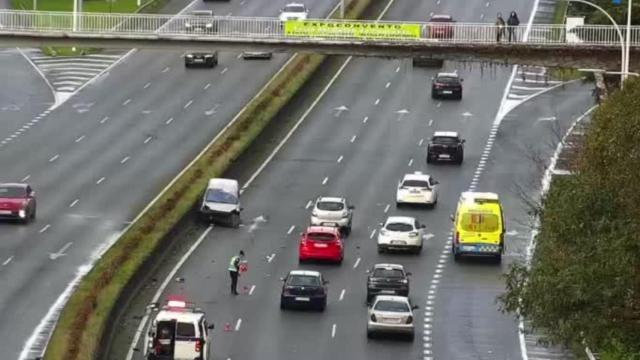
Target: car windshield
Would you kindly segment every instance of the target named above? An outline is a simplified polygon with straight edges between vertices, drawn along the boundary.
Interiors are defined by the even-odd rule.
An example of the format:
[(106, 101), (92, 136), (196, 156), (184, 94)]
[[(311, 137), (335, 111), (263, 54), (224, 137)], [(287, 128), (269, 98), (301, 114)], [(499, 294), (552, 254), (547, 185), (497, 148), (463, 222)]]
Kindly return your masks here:
[(407, 304), (403, 302), (397, 301), (385, 300), (381, 300), (376, 303), (374, 310), (380, 311), (395, 312), (405, 313), (410, 311), (410, 310)]
[(408, 187), (412, 187), (429, 188), (429, 185), (427, 181), (423, 180), (405, 180), (402, 185), (403, 186)]
[(229, 204), (237, 204), (237, 198), (232, 194), (219, 189), (209, 189), (207, 193), (206, 200), (207, 202), (211, 202)]
[(458, 77), (450, 76), (440, 76), (435, 80), (439, 83), (448, 84), (457, 84), (459, 81)]
[(283, 11), (286, 12), (298, 13), (302, 13), (305, 12), (305, 7), (300, 5), (286, 5)]
[(500, 218), (497, 214), (487, 213), (470, 212), (462, 215), (460, 223), (462, 230), (472, 232), (495, 232), (499, 230), (500, 226)]
[(195, 330), (195, 326), (191, 323), (182, 322), (178, 322), (177, 324), (176, 331), (176, 336), (179, 337), (188, 338), (192, 338), (196, 336)]
[(335, 236), (334, 234), (326, 233), (315, 232), (315, 233), (312, 232), (307, 234), (307, 239), (313, 240), (316, 241), (330, 241), (335, 240)]
[(318, 202), (316, 206), (318, 210), (329, 211), (340, 211), (344, 209), (344, 204), (340, 202), (326, 201), (321, 201), (323, 202)]
[(397, 269), (375, 268), (372, 274), (373, 277), (392, 278), (404, 278), (404, 274), (402, 270), (398, 269)]
[(321, 286), (319, 277), (315, 276), (303, 275), (292, 275), (288, 277), (287, 284), (289, 286), (307, 286), (311, 287), (316, 286)]
[(432, 142), (434, 143), (441, 144), (454, 145), (458, 143), (458, 139), (454, 137), (437, 136), (432, 138)]
[(26, 196), (26, 190), (24, 187), (16, 186), (0, 186), (0, 198), (25, 198)]
[(414, 230), (412, 225), (405, 223), (389, 223), (386, 225), (386, 229), (390, 231), (407, 232), (412, 231)]

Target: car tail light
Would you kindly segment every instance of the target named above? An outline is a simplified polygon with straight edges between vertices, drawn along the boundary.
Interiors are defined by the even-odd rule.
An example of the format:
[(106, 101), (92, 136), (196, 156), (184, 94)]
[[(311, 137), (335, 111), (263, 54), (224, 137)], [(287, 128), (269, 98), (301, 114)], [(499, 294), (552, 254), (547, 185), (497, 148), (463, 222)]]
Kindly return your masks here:
[(412, 317), (411, 315), (407, 317), (406, 324), (411, 324), (413, 321), (413, 315)]
[(439, 89), (443, 87), (443, 85), (438, 83), (437, 83), (433, 86), (435, 86), (435, 88)]
[(459, 232), (456, 232), (455, 237), (455, 242), (457, 245), (460, 241), (460, 237)]
[(200, 353), (202, 350), (203, 341), (201, 339), (197, 339), (195, 343), (195, 352)]
[(370, 321), (376, 322), (377, 320), (375, 314), (372, 314), (370, 318), (372, 320)]

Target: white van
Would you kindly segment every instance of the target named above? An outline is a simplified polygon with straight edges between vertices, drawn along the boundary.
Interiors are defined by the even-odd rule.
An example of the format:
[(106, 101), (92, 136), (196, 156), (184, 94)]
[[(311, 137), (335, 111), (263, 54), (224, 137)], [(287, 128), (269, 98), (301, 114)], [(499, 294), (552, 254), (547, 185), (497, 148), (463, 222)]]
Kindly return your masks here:
[(200, 212), (207, 221), (222, 221), (234, 228), (240, 227), (240, 213), (242, 209), (240, 205), (239, 194), (239, 186), (237, 180), (220, 178), (214, 178), (209, 180), (208, 185), (203, 197), (202, 203), (200, 208)]
[(148, 360), (206, 360), (211, 359), (209, 352), (210, 348), (208, 336), (208, 331), (215, 327), (206, 323), (205, 313), (189, 304), (180, 297), (168, 300), (167, 304), (155, 316), (150, 324), (145, 340), (146, 345), (144, 357)]

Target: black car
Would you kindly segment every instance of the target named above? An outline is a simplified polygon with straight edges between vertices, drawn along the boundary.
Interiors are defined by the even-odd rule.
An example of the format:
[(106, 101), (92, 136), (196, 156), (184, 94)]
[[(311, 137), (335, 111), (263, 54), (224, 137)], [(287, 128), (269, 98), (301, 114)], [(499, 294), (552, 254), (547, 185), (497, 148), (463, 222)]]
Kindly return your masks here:
[(211, 67), (211, 68), (215, 67), (218, 63), (218, 54), (215, 50), (214, 52), (197, 52), (187, 53), (185, 56), (185, 67), (200, 66)]
[(286, 277), (281, 279), (284, 283), (282, 287), (280, 306), (281, 310), (293, 307), (301, 307), (312, 308), (321, 311), (325, 310), (327, 303), (327, 290), (326, 285), (328, 282), (323, 277), (320, 272), (303, 270), (292, 270)]
[(463, 145), (466, 141), (460, 138), (457, 132), (445, 131), (436, 131), (427, 146), (427, 151), (426, 162), (431, 163), (435, 161), (452, 161), (457, 164), (463, 163), (464, 151)]
[(377, 264), (369, 271), (369, 275), (367, 279), (367, 303), (371, 302), (376, 295), (395, 295), (408, 297), (409, 293), (409, 281), (408, 276), (412, 274), (405, 271), (402, 265), (394, 264)]
[(438, 73), (438, 75), (433, 79), (432, 84), (431, 96), (433, 99), (442, 98), (451, 98), (459, 100), (462, 99), (462, 94), (463, 90), (462, 83), (463, 79), (460, 78), (457, 73)]

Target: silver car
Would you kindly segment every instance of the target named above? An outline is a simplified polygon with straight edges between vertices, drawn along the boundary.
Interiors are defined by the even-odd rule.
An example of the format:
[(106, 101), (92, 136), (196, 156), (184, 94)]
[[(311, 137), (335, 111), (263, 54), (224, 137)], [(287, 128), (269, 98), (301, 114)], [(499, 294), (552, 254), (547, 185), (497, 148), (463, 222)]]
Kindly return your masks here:
[(351, 231), (354, 206), (348, 204), (347, 200), (345, 198), (335, 197), (318, 197), (312, 211), (310, 222), (312, 226), (328, 226), (339, 227), (345, 236), (349, 235)]
[(412, 306), (407, 297), (401, 296), (378, 295), (375, 299), (368, 312), (367, 336), (370, 338), (379, 333), (406, 335), (412, 342), (414, 338), (414, 318), (413, 311), (418, 306)]

